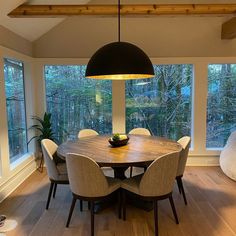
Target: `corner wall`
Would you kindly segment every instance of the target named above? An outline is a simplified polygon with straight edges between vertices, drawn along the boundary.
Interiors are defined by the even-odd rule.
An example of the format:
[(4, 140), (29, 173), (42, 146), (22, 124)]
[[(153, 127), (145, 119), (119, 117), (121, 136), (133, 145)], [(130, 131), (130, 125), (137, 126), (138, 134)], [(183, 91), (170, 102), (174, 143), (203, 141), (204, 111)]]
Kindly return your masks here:
[(24, 54), (32, 57), (33, 53), (32, 43), (20, 36), (16, 34), (4, 27), (0, 25), (0, 45), (2, 46), (13, 50)]
[(0, 109), (1, 113), (0, 120), (0, 202), (3, 200), (12, 192), (30, 175), (35, 171), (37, 167), (35, 160), (35, 149), (33, 143), (29, 146), (29, 152), (21, 157), (15, 163), (10, 163), (9, 152), (7, 119), (6, 106), (5, 81), (4, 83), (4, 58), (12, 58), (24, 62), (24, 76), (25, 92), (26, 106), (27, 128), (29, 128), (32, 124), (32, 115), (35, 115), (35, 91), (36, 89), (34, 77), (33, 64), (34, 63), (33, 58), (9, 49), (4, 47), (0, 46), (0, 92), (1, 96), (0, 103)]

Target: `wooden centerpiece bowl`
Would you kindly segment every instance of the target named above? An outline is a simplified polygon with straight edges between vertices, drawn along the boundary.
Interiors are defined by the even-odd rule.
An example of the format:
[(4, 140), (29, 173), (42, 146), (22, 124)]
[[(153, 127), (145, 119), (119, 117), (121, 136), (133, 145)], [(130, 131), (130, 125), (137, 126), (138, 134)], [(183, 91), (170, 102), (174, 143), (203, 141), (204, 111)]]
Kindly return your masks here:
[(120, 136), (122, 137), (122, 135), (117, 134), (116, 133), (113, 137), (108, 140), (108, 141), (111, 145), (111, 146), (115, 147), (119, 147), (122, 146), (127, 145), (127, 144), (129, 140), (129, 138), (126, 134), (126, 138), (119, 138)]

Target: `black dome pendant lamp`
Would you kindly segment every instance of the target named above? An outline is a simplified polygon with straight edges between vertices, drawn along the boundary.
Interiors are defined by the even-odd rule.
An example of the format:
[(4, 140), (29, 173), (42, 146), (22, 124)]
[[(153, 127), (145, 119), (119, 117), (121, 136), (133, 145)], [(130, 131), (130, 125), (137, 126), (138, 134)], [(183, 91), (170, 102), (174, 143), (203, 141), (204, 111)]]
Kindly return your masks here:
[(120, 0), (118, 0), (118, 42), (109, 43), (96, 51), (89, 61), (87, 66), (86, 71), (85, 77), (93, 79), (114, 80), (120, 80), (141, 79), (150, 78), (154, 77), (154, 70), (151, 62), (149, 58), (145, 53), (145, 52), (138, 47), (130, 43), (126, 42), (120, 42)]

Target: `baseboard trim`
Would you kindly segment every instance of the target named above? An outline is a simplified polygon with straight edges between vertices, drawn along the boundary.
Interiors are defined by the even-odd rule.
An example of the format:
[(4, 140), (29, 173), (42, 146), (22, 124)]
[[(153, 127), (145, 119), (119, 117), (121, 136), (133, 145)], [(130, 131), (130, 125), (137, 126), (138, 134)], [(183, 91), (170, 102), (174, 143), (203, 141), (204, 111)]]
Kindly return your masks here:
[(219, 156), (204, 157), (200, 156), (202, 157), (189, 157), (187, 161), (187, 166), (219, 166)]
[(23, 168), (14, 175), (9, 177), (0, 187), (0, 202), (1, 202), (6, 198), (21, 184), (35, 171), (37, 167), (36, 163), (34, 159), (31, 160), (31, 161), (26, 164)]

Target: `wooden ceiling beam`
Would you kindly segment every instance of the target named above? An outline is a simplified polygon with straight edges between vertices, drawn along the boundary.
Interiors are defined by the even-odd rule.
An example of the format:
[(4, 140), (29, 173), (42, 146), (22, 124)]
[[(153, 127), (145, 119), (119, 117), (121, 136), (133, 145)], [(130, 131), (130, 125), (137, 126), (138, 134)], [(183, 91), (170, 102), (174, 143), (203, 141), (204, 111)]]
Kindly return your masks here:
[[(143, 15), (147, 16), (164, 15), (213, 15), (236, 14), (236, 4), (150, 4), (148, 5), (121, 5), (121, 15)], [(104, 16), (109, 15), (109, 16), (117, 14), (117, 5), (21, 5), (8, 14), (8, 16), (18, 18), (25, 18), (29, 17), (33, 18), (46, 17), (64, 17), (68, 16), (89, 15), (102, 15)]]
[(236, 38), (236, 17), (234, 17), (227, 21), (222, 24), (221, 40), (222, 39), (232, 39)]

